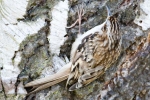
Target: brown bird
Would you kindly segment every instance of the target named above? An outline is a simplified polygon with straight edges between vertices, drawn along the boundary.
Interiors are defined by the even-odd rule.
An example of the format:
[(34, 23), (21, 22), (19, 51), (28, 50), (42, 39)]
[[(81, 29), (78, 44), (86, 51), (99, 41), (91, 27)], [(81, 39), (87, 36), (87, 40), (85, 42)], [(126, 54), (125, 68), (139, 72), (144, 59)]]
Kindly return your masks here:
[(71, 61), (55, 74), (42, 79), (40, 79), (30, 82), (25, 85), (25, 87), (33, 87), (33, 89), (35, 89), (28, 94), (34, 93), (41, 90), (49, 87), (62, 81), (67, 79), (67, 81), (66, 86), (69, 87), (69, 91), (73, 91), (74, 90), (82, 87), (89, 84), (90, 83), (98, 78), (105, 73), (106, 70), (116, 61), (120, 54), (121, 48), (120, 44), (121, 42), (121, 35), (119, 31), (119, 25), (116, 18), (115, 19), (114, 15), (110, 15), (110, 11), (106, 6), (108, 14), (108, 15), (105, 22), (102, 23), (102, 24), (95, 27), (85, 33), (77, 38), (76, 40), (73, 44), (71, 52)]

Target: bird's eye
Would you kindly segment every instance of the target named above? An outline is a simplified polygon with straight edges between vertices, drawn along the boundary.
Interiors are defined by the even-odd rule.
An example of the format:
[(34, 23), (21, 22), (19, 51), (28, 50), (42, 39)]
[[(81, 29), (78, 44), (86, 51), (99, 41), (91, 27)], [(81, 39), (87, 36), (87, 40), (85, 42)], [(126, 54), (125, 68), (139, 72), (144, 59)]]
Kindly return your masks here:
[(106, 23), (102, 28), (102, 30), (103, 32), (107, 30), (107, 28)]

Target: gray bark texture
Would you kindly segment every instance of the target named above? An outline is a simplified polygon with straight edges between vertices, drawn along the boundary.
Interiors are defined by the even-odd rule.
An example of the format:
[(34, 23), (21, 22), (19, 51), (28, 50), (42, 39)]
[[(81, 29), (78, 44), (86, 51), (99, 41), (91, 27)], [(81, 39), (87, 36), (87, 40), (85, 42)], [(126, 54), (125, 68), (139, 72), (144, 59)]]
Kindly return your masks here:
[[(14, 65), (15, 63), (15, 59), (19, 52), (21, 59), (17, 66), (20, 71), (16, 78), (14, 89), (15, 93), (11, 94), (7, 93), (7, 89), (6, 87), (7, 83), (3, 81), (3, 76), (0, 77), (0, 100), (5, 100), (3, 99), (12, 100), (20, 100), (24, 99), (29, 100), (150, 100), (150, 30), (148, 26), (149, 24), (142, 24), (148, 21), (150, 22), (146, 17), (140, 18), (140, 16), (150, 16), (150, 11), (146, 13), (143, 6), (142, 10), (142, 4), (144, 5), (144, 2), (150, 2), (147, 0), (69, 0), (68, 3), (69, 7), (67, 25), (68, 26), (75, 22), (78, 18), (77, 11), (77, 7), (82, 5), (85, 10), (82, 18), (81, 27), (81, 33), (83, 34), (87, 31), (96, 26), (104, 22), (107, 16), (106, 5), (110, 8), (112, 14), (117, 14), (117, 18), (119, 22), (122, 36), (122, 51), (120, 56), (118, 60), (106, 71), (104, 75), (88, 85), (80, 89), (70, 92), (65, 88), (66, 80), (60, 83), (31, 95), (26, 97), (26, 94), (19, 94), (18, 88), (21, 84), (25, 84), (33, 80), (41, 78), (54, 73), (58, 71), (60, 67), (54, 67), (54, 62), (56, 58), (56, 63), (62, 66), (67, 62), (66, 58), (70, 58), (71, 47), (76, 38), (79, 31), (79, 26), (78, 24), (71, 28), (66, 29), (66, 34), (62, 38), (66, 38), (64, 42), (60, 47), (60, 52), (56, 54), (51, 51), (50, 46), (52, 45), (48, 42), (52, 39), (47, 37), (52, 34), (51, 32), (52, 11), (55, 6), (61, 1), (63, 2), (68, 0), (29, 0), (26, 8), (26, 12), (23, 18), (17, 20), (26, 23), (31, 22), (35, 22), (39, 18), (44, 18), (44, 25), (38, 29), (36, 33), (28, 36), (19, 44), (19, 49), (14, 52), (14, 55), (11, 60)], [(62, 59), (62, 62), (60, 61), (57, 62), (58, 59)], [(3, 66), (1, 67), (1, 71), (4, 70)], [(4, 56), (0, 58), (0, 60), (5, 57)], [(145, 3), (145, 10), (147, 5)], [(0, 4), (1, 2), (4, 0), (0, 0)], [(0, 8), (0, 14), (2, 11)], [(63, 19), (63, 16), (59, 17)], [(5, 33), (0, 33), (1, 34), (7, 34)], [(55, 42), (59, 42), (54, 40), (53, 40)], [(150, 7), (146, 9), (150, 9)], [(4, 27), (8, 27), (7, 25)]]

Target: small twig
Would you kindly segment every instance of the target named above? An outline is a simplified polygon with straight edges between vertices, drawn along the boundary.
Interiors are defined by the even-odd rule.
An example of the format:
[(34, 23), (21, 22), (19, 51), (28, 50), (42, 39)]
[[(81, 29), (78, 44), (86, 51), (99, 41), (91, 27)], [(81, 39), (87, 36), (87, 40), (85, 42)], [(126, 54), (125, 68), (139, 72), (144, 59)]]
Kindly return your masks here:
[(67, 28), (71, 28), (75, 26), (79, 20), (78, 18), (75, 22), (75, 24), (74, 22), (71, 26), (65, 27)]
[(83, 5), (84, 7), (83, 3), (80, 7), (78, 5), (77, 7), (78, 19), (70, 26), (65, 28), (70, 28), (74, 27), (78, 22), (79, 24), (79, 33), (80, 35), (81, 27), (81, 22), (83, 15), (84, 17), (85, 11)]

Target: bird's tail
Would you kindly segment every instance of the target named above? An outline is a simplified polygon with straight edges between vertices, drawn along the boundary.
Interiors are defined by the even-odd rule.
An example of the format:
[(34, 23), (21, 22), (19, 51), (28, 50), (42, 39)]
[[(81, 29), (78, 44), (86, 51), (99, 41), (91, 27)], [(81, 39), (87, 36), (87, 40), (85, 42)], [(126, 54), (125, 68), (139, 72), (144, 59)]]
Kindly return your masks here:
[(31, 94), (36, 92), (47, 88), (60, 82), (67, 79), (70, 72), (71, 64), (72, 63), (68, 63), (68, 64), (64, 66), (61, 70), (54, 74), (44, 78), (35, 80), (35, 81), (30, 82), (25, 85), (25, 87), (32, 87), (31, 93), (30, 91), (27, 95)]

